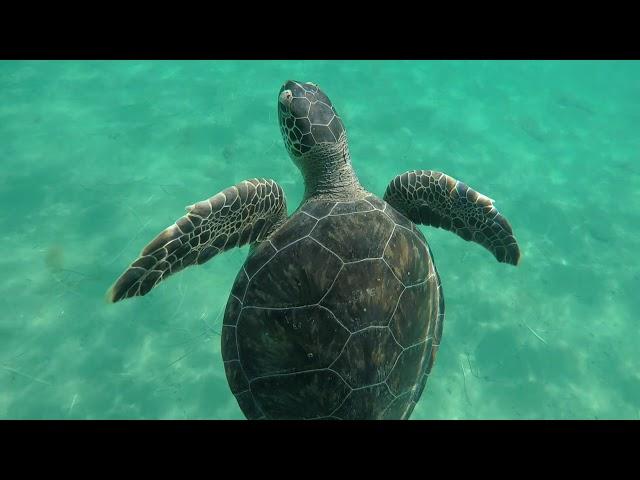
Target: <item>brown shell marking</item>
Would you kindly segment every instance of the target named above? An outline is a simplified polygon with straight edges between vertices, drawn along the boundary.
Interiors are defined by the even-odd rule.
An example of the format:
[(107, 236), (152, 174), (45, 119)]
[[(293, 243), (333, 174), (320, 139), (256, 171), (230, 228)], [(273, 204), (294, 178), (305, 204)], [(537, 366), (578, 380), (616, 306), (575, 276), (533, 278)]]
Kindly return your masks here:
[(222, 344), (222, 353), (232, 391), (247, 418), (295, 418), (318, 419), (408, 418), (422, 392), (441, 333), (438, 324), (444, 317), (439, 279), (424, 237), (410, 222), (375, 196), (352, 202), (308, 202), (264, 242), (255, 248), (237, 277), (225, 314)]

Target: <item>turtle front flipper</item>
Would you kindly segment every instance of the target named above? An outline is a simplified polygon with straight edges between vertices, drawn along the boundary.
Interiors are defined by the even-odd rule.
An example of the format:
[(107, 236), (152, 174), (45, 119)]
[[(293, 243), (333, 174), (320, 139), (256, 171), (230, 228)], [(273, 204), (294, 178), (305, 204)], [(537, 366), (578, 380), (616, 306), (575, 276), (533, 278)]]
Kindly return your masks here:
[(107, 293), (107, 299), (111, 302), (116, 302), (125, 298), (144, 295), (163, 280), (190, 265), (204, 263), (221, 252), (250, 243), (262, 241), (287, 218), (286, 200), (282, 189), (275, 181), (266, 179), (250, 179), (230, 187), (208, 199), (186, 207), (188, 213), (159, 234), (145, 247), (140, 255), (118, 279)]
[(384, 195), (384, 200), (415, 223), (443, 228), (455, 233), (467, 241), (473, 241), (484, 246), (501, 262), (517, 265), (520, 258), (520, 251), (509, 222), (495, 207), (492, 199), (474, 190), (463, 183), (443, 173), (427, 170), (414, 170), (396, 176), (388, 186)]

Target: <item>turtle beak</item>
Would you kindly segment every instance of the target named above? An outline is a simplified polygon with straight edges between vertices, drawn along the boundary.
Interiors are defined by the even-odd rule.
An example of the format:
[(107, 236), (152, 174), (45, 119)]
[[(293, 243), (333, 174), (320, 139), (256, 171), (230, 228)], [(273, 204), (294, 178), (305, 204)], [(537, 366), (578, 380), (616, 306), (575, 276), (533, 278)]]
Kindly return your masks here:
[(279, 97), (279, 101), (281, 105), (288, 108), (291, 103), (293, 96), (291, 90), (287, 89), (285, 89), (280, 93)]

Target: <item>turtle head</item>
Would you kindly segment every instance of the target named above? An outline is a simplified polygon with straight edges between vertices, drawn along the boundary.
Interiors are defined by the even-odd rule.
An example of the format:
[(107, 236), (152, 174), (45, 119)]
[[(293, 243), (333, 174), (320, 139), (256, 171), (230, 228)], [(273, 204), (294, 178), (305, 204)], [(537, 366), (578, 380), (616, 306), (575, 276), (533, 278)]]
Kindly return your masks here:
[(278, 112), (279, 124), (285, 145), (292, 159), (296, 161), (315, 146), (321, 144), (338, 144), (345, 131), (342, 121), (329, 99), (321, 89), (314, 83), (289, 80), (281, 87), (278, 98)]

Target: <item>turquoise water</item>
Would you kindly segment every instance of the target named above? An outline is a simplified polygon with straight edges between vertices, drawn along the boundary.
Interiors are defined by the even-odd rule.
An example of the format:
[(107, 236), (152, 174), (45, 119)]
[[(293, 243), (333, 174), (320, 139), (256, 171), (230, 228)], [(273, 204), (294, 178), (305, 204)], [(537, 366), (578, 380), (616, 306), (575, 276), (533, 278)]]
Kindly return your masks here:
[(446, 231), (421, 227), (432, 248), (443, 283), (447, 306), (443, 342), (433, 374), (412, 419), (640, 419), (640, 275), (637, 258), (640, 240), (640, 62), (527, 61), (386, 62), (362, 61), (182, 61), (66, 62), (0, 61), (0, 215), (4, 253), (0, 258), (0, 419), (130, 419), (237, 419), (244, 418), (227, 385), (219, 346), (222, 309), (248, 248), (236, 249), (169, 279), (146, 296), (109, 306), (102, 297), (108, 287), (151, 238), (181, 215), (184, 207), (249, 177), (275, 178), (286, 191), (290, 212), (296, 208), (304, 192), (300, 177), (287, 155), (277, 126), (276, 101), (280, 85), (289, 78), (318, 83), (332, 100), (348, 129), (353, 163), (364, 186), (380, 196), (394, 175), (413, 168), (444, 171), (492, 198), (511, 223), (524, 255), (518, 268), (497, 263), (489, 252)]

